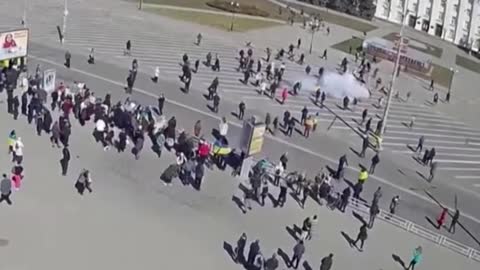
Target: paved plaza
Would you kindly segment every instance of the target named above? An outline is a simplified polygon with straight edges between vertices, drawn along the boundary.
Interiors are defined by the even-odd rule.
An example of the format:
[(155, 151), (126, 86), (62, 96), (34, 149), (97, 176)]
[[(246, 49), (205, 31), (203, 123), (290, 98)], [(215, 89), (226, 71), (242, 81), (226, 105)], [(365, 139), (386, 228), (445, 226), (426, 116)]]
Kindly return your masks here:
[[(0, 243), (0, 269), (18, 269), (103, 268), (130, 269), (142, 265), (141, 269), (163, 266), (178, 269), (197, 267), (215, 269), (238, 269), (224, 249), (224, 241), (234, 246), (241, 232), (245, 231), (250, 240), (259, 238), (264, 256), (269, 257), (278, 247), (290, 255), (294, 241), (285, 228), (314, 213), (321, 217), (312, 241), (307, 243), (307, 267), (318, 268), (320, 259), (332, 251), (335, 255), (333, 269), (349, 269), (360, 266), (372, 269), (396, 269), (400, 267), (391, 257), (398, 254), (408, 265), (413, 248), (421, 244), (424, 249), (424, 261), (419, 269), (447, 268), (476, 269), (473, 261), (380, 221), (370, 233), (364, 253), (350, 249), (341, 232), (355, 238), (361, 223), (350, 215), (342, 215), (309, 202), (303, 211), (291, 199), (286, 209), (258, 208), (243, 216), (231, 198), (239, 195), (238, 182), (228, 172), (208, 171), (204, 188), (201, 193), (177, 183), (170, 189), (160, 184), (159, 175), (174, 159), (172, 154), (165, 155), (159, 160), (148, 151), (138, 162), (130, 155), (104, 151), (94, 144), (90, 127), (74, 127), (71, 150), (74, 157), (68, 178), (60, 178), (59, 152), (48, 145), (46, 137), (37, 137), (23, 118), (15, 122), (2, 113), (0, 128), (2, 135), (15, 128), (24, 140), (26, 177), (22, 191), (13, 194), (14, 206), (0, 211), (1, 219), (6, 221)], [(263, 155), (275, 162), (284, 152), (289, 151), (291, 169), (306, 170), (311, 177), (323, 166), (335, 167), (339, 156), (347, 153), (350, 165), (345, 178), (355, 182), (360, 164), (368, 166), (373, 153), (368, 153), (364, 160), (355, 155), (361, 145), (359, 121), (362, 109), (367, 108), (375, 126), (384, 110), (375, 106), (382, 93), (374, 92), (370, 99), (360, 101), (352, 112), (341, 109), (339, 100), (327, 99), (324, 109), (311, 102), (311, 91), (304, 89), (299, 96), (289, 96), (285, 105), (258, 94), (254, 86), (240, 83), (243, 75), (236, 71), (239, 62), (235, 58), (246, 42), (252, 42), (256, 57), (263, 57), (265, 48), (279, 49), (302, 39), (301, 49), (315, 74), (321, 66), (333, 71), (346, 54), (329, 47), (361, 33), (333, 25), (331, 35), (321, 32), (314, 35), (314, 54), (307, 54), (311, 34), (297, 26), (284, 26), (243, 33), (229, 33), (139, 12), (133, 3), (114, 0), (95, 2), (88, 0), (69, 1), (69, 13), (65, 46), (59, 44), (55, 26), (62, 24), (63, 1), (47, 0), (31, 3), (27, 24), (31, 31), (29, 67), (32, 71), (38, 63), (43, 69), (56, 68), (58, 80), (86, 82), (98, 97), (110, 92), (114, 101), (126, 98), (123, 87), (132, 58), (138, 58), (140, 69), (133, 98), (144, 104), (154, 104), (159, 93), (165, 93), (167, 116), (175, 115), (180, 126), (190, 132), (196, 120), (201, 120), (206, 134), (218, 126), (218, 121), (224, 114), (230, 121), (229, 141), (238, 142), (241, 123), (232, 115), (241, 99), (247, 104), (247, 114), (262, 117), (268, 112), (280, 118), (286, 109), (299, 119), (303, 106), (320, 115), (319, 130), (307, 139), (297, 133), (291, 138), (280, 135), (266, 139)], [(433, 94), (427, 90), (429, 83), (401, 73), (399, 80), (400, 99), (393, 100), (381, 162), (362, 195), (368, 202), (379, 185), (385, 191), (380, 206), (386, 209), (393, 195), (401, 195), (398, 215), (433, 230), (426, 218), (435, 219), (441, 208), (438, 203), (451, 207), (456, 195), (462, 212), (461, 222), (478, 240), (480, 231), (480, 212), (477, 207), (480, 194), (480, 128), (467, 117), (461, 107), (468, 102), (469, 86), (477, 83), (474, 73), (462, 70), (455, 78), (453, 104), (429, 105)], [(201, 65), (198, 73), (193, 73), (192, 90), (187, 96), (180, 91), (181, 56), (186, 52), (192, 60), (204, 60), (208, 52), (219, 55), (222, 71), (218, 74)], [(426, 137), (425, 147), (436, 147), (440, 173), (431, 185), (424, 180), (429, 171), (414, 160), (408, 145), (414, 145), (422, 134)], [(15, 0), (0, 2), (0, 29), (17, 29), (24, 7)], [(78, 172), (85, 167), (93, 171), (94, 193), (79, 198), (72, 186)], [(218, 115), (211, 112), (203, 95), (215, 75), (220, 79), (219, 91), (222, 101)], [(305, 76), (305, 66), (287, 60), (286, 84), (291, 85)], [(455, 235), (440, 229), (441, 234), (479, 250), (479, 244), (460, 227)], [(386, 25), (371, 32), (367, 36), (381, 36), (396, 31), (395, 27)], [(452, 57), (452, 49), (445, 45), (443, 57), (433, 60), (443, 65)], [(62, 64), (66, 48), (72, 53), (72, 69), (66, 70)], [(122, 56), (126, 39), (133, 40), (133, 57)], [(391, 66), (381, 63), (379, 75), (389, 81)], [(90, 47), (95, 47), (96, 65), (88, 65), (86, 60)], [(160, 67), (160, 82), (156, 85), (149, 80), (156, 66)], [(200, 31), (204, 37), (201, 46), (194, 45), (195, 37)], [(413, 115), (416, 119), (413, 130), (405, 127)], [(413, 93), (409, 103), (403, 100), (408, 90)], [(318, 58), (328, 48), (328, 61)], [(0, 158), (1, 164), (8, 164), (8, 155)], [(446, 90), (440, 89), (442, 99)]]

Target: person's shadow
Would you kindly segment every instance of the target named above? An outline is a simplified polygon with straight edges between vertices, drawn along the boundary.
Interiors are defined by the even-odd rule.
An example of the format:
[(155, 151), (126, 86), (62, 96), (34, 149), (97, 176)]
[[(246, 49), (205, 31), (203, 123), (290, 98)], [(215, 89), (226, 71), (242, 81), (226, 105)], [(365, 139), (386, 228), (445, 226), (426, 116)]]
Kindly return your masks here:
[(287, 267), (290, 267), (290, 259), (288, 255), (289, 254), (287, 254), (280, 248), (277, 250), (277, 254), (282, 258), (284, 262)]
[(223, 247), (223, 248), (234, 262), (236, 262), (235, 254), (233, 249), (232, 245), (228, 243), (225, 241), (224, 240)]
[(394, 254), (392, 254), (392, 256), (393, 260), (401, 265), (403, 269), (406, 269), (406, 266), (404, 262), (398, 255)]
[(349, 245), (350, 246), (352, 246), (354, 241), (346, 232), (342, 231), (341, 230), (341, 234), (345, 239)]

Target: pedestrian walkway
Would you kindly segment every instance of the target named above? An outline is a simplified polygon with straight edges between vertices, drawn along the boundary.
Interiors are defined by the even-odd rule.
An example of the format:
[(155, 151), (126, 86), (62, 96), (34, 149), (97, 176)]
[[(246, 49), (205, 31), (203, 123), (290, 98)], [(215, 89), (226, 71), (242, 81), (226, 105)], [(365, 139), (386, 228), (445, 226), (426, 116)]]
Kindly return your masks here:
[[(139, 61), (141, 71), (152, 74), (156, 66), (160, 67), (161, 78), (176, 81), (182, 86), (177, 76), (181, 74), (181, 56), (187, 52), (192, 63), (198, 59), (203, 62), (208, 51), (220, 58), (221, 72), (215, 72), (200, 64), (198, 73), (193, 74), (192, 85), (204, 92), (217, 75), (220, 81), (219, 91), (223, 99), (238, 103), (239, 100), (244, 100), (248, 108), (254, 108), (261, 114), (268, 111), (281, 117), (286, 109), (298, 118), (303, 107), (307, 106), (311, 114), (319, 114), (320, 125), (329, 126), (333, 121), (332, 132), (336, 130), (344, 134), (347, 130), (354, 141), (364, 130), (358, 123), (363, 109), (367, 109), (371, 118), (373, 130), (383, 114), (383, 108), (376, 106), (383, 93), (374, 91), (370, 99), (360, 101), (353, 110), (343, 110), (340, 100), (327, 99), (325, 108), (316, 107), (312, 102), (313, 89), (303, 89), (299, 96), (289, 97), (286, 104), (282, 105), (267, 96), (259, 95), (256, 87), (250, 84), (245, 85), (238, 80), (244, 79), (242, 73), (237, 72), (238, 62), (236, 57), (241, 49), (246, 51), (246, 47), (237, 40), (228, 40), (215, 36), (205, 36), (200, 46), (194, 45), (195, 37), (190, 30), (176, 29), (172, 31), (168, 25), (160, 26), (162, 35), (155, 35), (145, 27), (151, 24), (140, 17), (116, 16), (103, 9), (93, 9), (86, 7), (84, 0), (70, 3), (65, 49), (87, 55), (90, 47), (95, 48), (96, 58), (125, 67), (126, 73), (133, 57)], [(398, 153), (410, 155), (412, 151), (408, 148), (415, 146), (420, 136), (425, 136), (424, 149), (435, 147), (437, 153), (435, 160), (439, 165), (439, 170), (453, 174), (457, 180), (474, 181), (480, 179), (480, 131), (469, 127), (460, 121), (434, 112), (431, 105), (420, 100), (413, 102), (404, 102), (405, 90), (399, 99), (393, 100), (384, 141), (385, 149)], [(61, 6), (46, 9), (43, 4), (38, 12), (30, 15), (32, 37), (35, 42), (50, 44), (57, 39), (53, 26), (58, 19), (57, 12)], [(312, 74), (316, 74), (321, 66), (331, 70), (335, 70), (340, 59), (338, 53), (333, 53), (334, 61), (321, 61), (314, 55), (308, 55), (307, 47), (304, 43), (300, 51), (306, 54), (306, 64), (302, 65), (286, 60), (286, 83), (289, 88), (298, 80), (306, 77), (305, 67), (308, 63), (312, 68)], [(133, 46), (132, 57), (123, 56), (124, 43), (128, 39), (132, 40)], [(258, 47), (254, 45), (254, 58), (265, 58), (265, 47)], [(7, 14), (0, 19), (5, 28), (15, 20)], [(415, 121), (412, 130), (407, 127), (414, 115)], [(295, 39), (278, 45), (286, 47)], [(378, 72), (388, 79), (388, 73)], [(48, 12), (52, 17), (39, 15)], [(272, 57), (276, 52), (276, 48), (272, 48)], [(280, 66), (281, 61), (276, 61), (276, 67)], [(138, 24), (132, 24), (132, 20), (138, 20)], [(50, 0), (53, 4), (60, 1)]]

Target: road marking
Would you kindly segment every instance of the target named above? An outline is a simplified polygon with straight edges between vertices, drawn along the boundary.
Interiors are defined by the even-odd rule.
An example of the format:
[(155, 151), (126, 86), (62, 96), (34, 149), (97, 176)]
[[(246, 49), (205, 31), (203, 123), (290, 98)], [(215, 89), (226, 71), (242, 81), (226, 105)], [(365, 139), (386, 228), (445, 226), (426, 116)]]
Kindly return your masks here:
[(480, 176), (455, 176), (456, 179), (479, 179), (480, 181)]
[[(281, 143), (309, 154), (330, 162), (336, 165), (337, 160), (333, 159), (322, 154), (317, 153), (311, 150), (279, 138), (268, 135), (266, 137), (276, 142)], [(430, 199), (406, 188), (393, 183), (383, 178), (374, 175), (370, 175), (370, 178), (389, 186), (393, 187), (401, 191), (431, 204), (438, 205)], [(206, 112), (188, 105), (170, 99), (166, 99), (167, 102), (182, 108), (210, 117), (214, 119), (221, 120), (221, 117), (208, 112)], [(126, 86), (122, 83), (73, 67), (72, 66), (69, 70), (103, 81), (122, 87)], [(48, 64), (62, 68), (64, 68), (64, 65), (51, 60), (29, 54), (29, 57)], [(158, 98), (158, 96), (139, 88), (133, 88), (134, 91), (151, 97)], [(463, 213), (463, 216), (475, 222), (480, 224), (480, 219), (477, 218), (467, 213)], [(348, 166), (346, 168), (356, 172), (361, 171), (357, 168)], [(230, 121), (233, 126), (242, 127), (242, 125), (238, 123)], [(454, 207), (446, 206), (453, 211)]]
[(439, 167), (438, 170), (451, 171), (480, 171), (480, 168), (466, 168), (450, 167)]
[(470, 154), (460, 154), (446, 153), (442, 153), (444, 152), (436, 154), (436, 156), (437, 158), (441, 156), (444, 157), (442, 156), (449, 157), (461, 157), (476, 158), (480, 158), (480, 155)]
[(438, 159), (434, 159), (435, 162), (444, 163), (448, 163), (465, 164), (480, 164), (480, 161), (476, 161), (462, 160), (452, 160)]

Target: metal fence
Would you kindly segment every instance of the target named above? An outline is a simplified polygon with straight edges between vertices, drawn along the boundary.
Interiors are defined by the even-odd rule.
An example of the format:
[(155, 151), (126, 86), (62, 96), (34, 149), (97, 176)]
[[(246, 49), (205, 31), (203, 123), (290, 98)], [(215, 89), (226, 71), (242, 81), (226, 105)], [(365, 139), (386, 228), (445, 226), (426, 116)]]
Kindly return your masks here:
[[(480, 263), (480, 251), (470, 247), (458, 242), (438, 233), (416, 224), (408, 220), (403, 218), (396, 215), (393, 215), (386, 211), (380, 210), (377, 217), (384, 221), (402, 229), (406, 231), (417, 235), (418, 236), (431, 241), (439, 245), (447, 248), (451, 250), (474, 260)], [(368, 218), (369, 214), (369, 207), (362, 202), (357, 201), (356, 199), (352, 199), (349, 204), (349, 207), (358, 212), (365, 214)]]
[[(445, 236), (421, 226), (399, 216), (390, 214), (390, 212), (380, 209), (380, 211), (377, 215), (377, 217), (384, 221), (411, 233), (415, 234), (418, 236), (431, 241), (439, 245), (447, 248), (451, 250), (474, 260), (480, 263), (480, 251), (451, 239)], [(347, 206), (357, 212), (369, 216), (369, 207), (365, 203), (352, 198)], [(274, 175), (274, 170), (273, 165), (267, 169), (267, 173)]]

